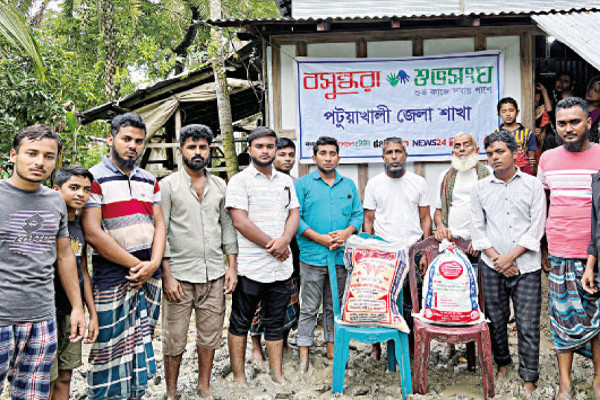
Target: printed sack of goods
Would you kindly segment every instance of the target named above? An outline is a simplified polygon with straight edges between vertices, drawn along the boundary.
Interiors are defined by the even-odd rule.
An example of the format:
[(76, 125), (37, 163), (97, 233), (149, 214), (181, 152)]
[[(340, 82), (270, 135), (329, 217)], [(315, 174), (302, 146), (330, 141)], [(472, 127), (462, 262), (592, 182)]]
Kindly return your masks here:
[(349, 270), (344, 298), (341, 323), (349, 325), (373, 327), (390, 327), (408, 333), (409, 329), (401, 314), (396, 301), (402, 289), (403, 283), (408, 271), (408, 263), (407, 250), (399, 245), (372, 238), (365, 239), (354, 235), (347, 240), (344, 258), (346, 268)]
[(428, 268), (423, 280), (423, 296), (421, 312), (416, 316), (428, 322), (445, 325), (455, 325), (474, 324), (484, 320), (484, 316), (479, 307), (477, 281), (474, 269), (465, 254), (445, 239), (440, 245), (441, 254), (436, 257)]

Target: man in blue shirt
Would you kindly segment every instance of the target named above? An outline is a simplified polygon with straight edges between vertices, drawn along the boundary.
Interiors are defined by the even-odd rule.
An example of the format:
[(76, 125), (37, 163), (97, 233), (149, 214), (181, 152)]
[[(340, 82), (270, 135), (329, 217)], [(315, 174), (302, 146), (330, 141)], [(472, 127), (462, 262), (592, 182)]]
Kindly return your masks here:
[(333, 358), (334, 325), (333, 304), (327, 266), (327, 256), (330, 251), (336, 251), (336, 264), (337, 282), (340, 301), (343, 296), (346, 278), (346, 271), (343, 265), (343, 244), (351, 235), (358, 232), (362, 226), (363, 213), (362, 206), (356, 186), (352, 180), (339, 174), (336, 169), (340, 159), (337, 139), (323, 136), (318, 139), (314, 145), (312, 158), (317, 167), (315, 171), (298, 179), (295, 186), (300, 206), (300, 222), (297, 234), (300, 251), (300, 273), (301, 279), (300, 302), (300, 313), (297, 338), (300, 354), (300, 373), (307, 373), (309, 348), (313, 343), (318, 310), (322, 299), (324, 314), (323, 319), (324, 335), (328, 358)]

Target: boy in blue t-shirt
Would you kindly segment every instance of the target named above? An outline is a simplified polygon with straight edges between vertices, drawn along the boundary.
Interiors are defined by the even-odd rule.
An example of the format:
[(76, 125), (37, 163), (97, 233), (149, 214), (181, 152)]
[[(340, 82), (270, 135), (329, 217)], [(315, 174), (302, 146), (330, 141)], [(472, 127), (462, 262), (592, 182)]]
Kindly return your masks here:
[[(90, 276), (87, 268), (86, 249), (87, 249), (81, 225), (77, 213), (88, 201), (93, 179), (93, 175), (86, 169), (79, 166), (71, 165), (62, 168), (56, 172), (53, 189), (59, 191), (66, 204), (68, 216), (68, 227), (71, 246), (76, 257), (79, 281), (82, 299), (84, 299), (88, 309), (89, 315), (88, 333), (83, 343), (93, 343), (98, 335), (98, 320), (93, 295)], [(57, 275), (54, 277), (58, 348), (50, 373), (51, 387), (51, 400), (68, 400), (69, 398), (72, 370), (82, 365), (82, 347), (81, 342), (72, 343), (69, 339), (71, 305)]]

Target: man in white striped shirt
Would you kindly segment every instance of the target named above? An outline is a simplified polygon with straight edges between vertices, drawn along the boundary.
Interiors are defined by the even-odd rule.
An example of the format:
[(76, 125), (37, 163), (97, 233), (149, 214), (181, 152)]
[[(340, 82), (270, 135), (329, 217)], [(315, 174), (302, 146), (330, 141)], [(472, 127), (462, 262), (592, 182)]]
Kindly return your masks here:
[(297, 231), (299, 222), (299, 205), (291, 177), (275, 170), (272, 166), (276, 150), (276, 133), (269, 128), (259, 127), (252, 131), (248, 137), (248, 152), (252, 161), (249, 167), (231, 179), (227, 188), (226, 204), (238, 233), (238, 285), (233, 293), (228, 338), (231, 363), (235, 382), (245, 383), (245, 353), (247, 336), (258, 302), (261, 301), (261, 317), (265, 330), (265, 338), (269, 359), (269, 365), (274, 381), (282, 383), (282, 349), (284, 333), (283, 329), (285, 312), (291, 296), (290, 283), (293, 267), (289, 244)]

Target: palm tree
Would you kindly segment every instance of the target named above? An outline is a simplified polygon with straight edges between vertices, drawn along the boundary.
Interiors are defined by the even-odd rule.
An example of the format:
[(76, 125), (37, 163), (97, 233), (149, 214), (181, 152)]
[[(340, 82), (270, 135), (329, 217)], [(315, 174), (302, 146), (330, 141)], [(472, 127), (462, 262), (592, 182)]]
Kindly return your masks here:
[[(32, 59), (36, 73), (40, 79), (44, 79), (45, 68), (40, 51), (39, 47), (34, 37), (23, 16), (17, 10), (17, 9), (3, 0), (0, 0), (0, 33), (6, 40), (11, 48), (15, 50), (19, 53), (27, 56)], [(0, 53), (3, 57), (7, 55), (7, 51), (0, 46)]]

